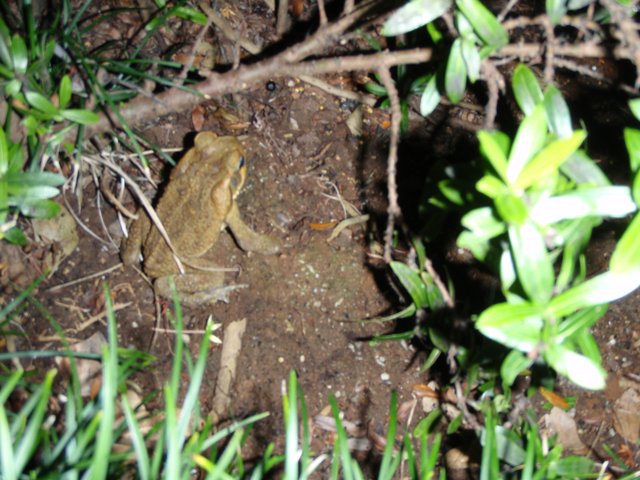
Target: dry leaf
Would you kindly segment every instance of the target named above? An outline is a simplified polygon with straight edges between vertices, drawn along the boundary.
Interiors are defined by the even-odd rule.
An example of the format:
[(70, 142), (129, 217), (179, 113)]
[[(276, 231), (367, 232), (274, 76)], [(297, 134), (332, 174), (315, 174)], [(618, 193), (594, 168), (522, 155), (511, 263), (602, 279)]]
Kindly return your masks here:
[(539, 393), (549, 402), (554, 406), (559, 408), (566, 409), (570, 406), (564, 398), (554, 392), (547, 389), (543, 387), (539, 387)]
[[(81, 387), (81, 395), (84, 397), (93, 397), (100, 386), (101, 382), (101, 378), (102, 366), (100, 361), (96, 360), (80, 359), (75, 360), (78, 377)], [(90, 353), (100, 354), (103, 345), (107, 343), (106, 339), (101, 332), (97, 332), (83, 341), (72, 346), (71, 350), (75, 352)], [(55, 361), (64, 368), (69, 368), (67, 358), (63, 358)]]
[(634, 389), (628, 389), (622, 395), (614, 404), (613, 425), (617, 433), (631, 443), (636, 443), (640, 435), (640, 394)]
[(191, 113), (192, 121), (194, 128), (198, 132), (202, 130), (204, 125), (205, 120), (204, 109), (200, 104), (193, 109)]
[(564, 448), (564, 449), (570, 453), (582, 455), (587, 453), (588, 450), (580, 439), (574, 418), (568, 413), (557, 407), (553, 407), (550, 412), (542, 417), (544, 427), (543, 432), (549, 436), (557, 435), (558, 441)]

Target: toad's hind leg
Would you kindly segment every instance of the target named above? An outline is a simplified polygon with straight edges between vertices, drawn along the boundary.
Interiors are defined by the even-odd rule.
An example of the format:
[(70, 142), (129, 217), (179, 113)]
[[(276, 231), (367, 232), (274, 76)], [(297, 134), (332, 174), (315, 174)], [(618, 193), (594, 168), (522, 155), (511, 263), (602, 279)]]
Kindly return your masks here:
[(224, 272), (208, 272), (206, 273), (187, 273), (183, 275), (167, 276), (157, 278), (154, 284), (154, 288), (157, 294), (163, 297), (172, 299), (171, 277), (173, 279), (178, 296), (182, 304), (192, 306), (215, 303), (220, 301), (228, 303), (229, 299), (228, 297), (230, 292), (239, 288), (245, 288), (247, 285), (232, 285), (224, 286)]

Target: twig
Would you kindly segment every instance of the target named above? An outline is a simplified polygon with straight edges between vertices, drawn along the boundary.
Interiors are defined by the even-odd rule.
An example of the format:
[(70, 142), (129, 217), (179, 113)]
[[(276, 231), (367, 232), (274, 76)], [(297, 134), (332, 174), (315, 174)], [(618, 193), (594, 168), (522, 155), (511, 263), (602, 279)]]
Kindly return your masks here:
[[(98, 314), (92, 316), (82, 323), (76, 327), (73, 327), (69, 330), (75, 334), (79, 333), (98, 321), (102, 321), (104, 317), (106, 317), (108, 312), (106, 310)], [(114, 313), (119, 311), (130, 306), (134, 302), (129, 302), (125, 303), (117, 303), (113, 305), (112, 310)]]
[(118, 263), (104, 270), (61, 284), (46, 289), (47, 292), (55, 292), (62, 289), (105, 275), (121, 267), (123, 263)]
[(387, 181), (388, 195), (387, 224), (385, 234), (384, 258), (386, 263), (391, 263), (391, 255), (392, 243), (395, 220), (401, 214), (398, 202), (396, 175), (397, 155), (401, 117), (400, 102), (396, 88), (388, 68), (384, 67), (379, 67), (378, 71), (381, 81), (385, 88), (389, 97), (391, 109), (391, 130), (390, 143), (387, 164)]
[(375, 106), (376, 102), (375, 98), (371, 96), (348, 90), (341, 89), (333, 86), (318, 78), (306, 75), (301, 75), (299, 78), (303, 81), (324, 91), (332, 95), (353, 100), (371, 107)]
[(481, 68), (482, 77), (486, 81), (488, 92), (488, 100), (485, 109), (485, 118), (483, 124), (483, 129), (492, 129), (495, 123), (495, 119), (497, 114), (497, 107), (499, 96), (499, 91), (504, 89), (504, 80), (502, 76), (495, 66), (494, 66), (488, 58), (482, 63)]
[(276, 27), (276, 31), (279, 36), (282, 36), (285, 32), (287, 28), (288, 10), (289, 0), (279, 0), (278, 3), (277, 16)]
[(554, 61), (556, 41), (553, 25), (551, 23), (550, 19), (545, 15), (542, 20), (542, 25), (544, 29), (546, 38), (546, 52), (545, 59), (544, 80), (547, 84), (552, 82), (554, 77)]
[[(428, 62), (432, 57), (432, 49), (414, 49), (409, 50), (323, 59), (300, 63), (288, 63), (287, 56), (297, 57), (293, 54), (289, 55), (285, 52), (271, 59), (221, 74), (215, 73), (210, 74), (207, 80), (193, 87), (196, 93), (172, 88), (152, 98), (138, 97), (121, 108), (119, 114), (131, 125), (138, 125), (147, 120), (160, 117), (178, 111), (186, 111), (203, 102), (216, 96), (246, 90), (251, 85), (265, 80), (288, 76), (313, 75), (358, 70), (373, 70), (379, 67), (390, 67), (401, 64), (412, 64)], [(119, 120), (113, 118), (113, 124), (107, 116), (102, 113), (99, 122), (86, 128), (85, 136), (89, 137), (120, 125)]]
[(318, 8), (320, 23), (321, 27), (327, 25), (328, 21), (327, 15), (326, 12), (324, 0), (318, 0)]

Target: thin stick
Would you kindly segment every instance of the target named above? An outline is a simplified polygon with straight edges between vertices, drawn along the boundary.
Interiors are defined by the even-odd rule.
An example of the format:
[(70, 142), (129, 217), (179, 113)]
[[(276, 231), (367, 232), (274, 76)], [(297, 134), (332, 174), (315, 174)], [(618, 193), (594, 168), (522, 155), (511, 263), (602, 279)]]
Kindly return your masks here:
[(396, 175), (397, 163), (397, 155), (401, 117), (400, 102), (396, 88), (388, 68), (384, 67), (379, 67), (378, 73), (390, 99), (391, 111), (391, 134), (387, 165), (388, 210), (387, 211), (388, 216), (385, 234), (384, 259), (386, 263), (391, 263), (391, 255), (392, 243), (395, 220), (401, 214), (398, 202)]
[(67, 288), (74, 285), (105, 275), (121, 267), (123, 263), (118, 263), (104, 270), (61, 284), (56, 285), (45, 290), (48, 292), (55, 292), (62, 289)]

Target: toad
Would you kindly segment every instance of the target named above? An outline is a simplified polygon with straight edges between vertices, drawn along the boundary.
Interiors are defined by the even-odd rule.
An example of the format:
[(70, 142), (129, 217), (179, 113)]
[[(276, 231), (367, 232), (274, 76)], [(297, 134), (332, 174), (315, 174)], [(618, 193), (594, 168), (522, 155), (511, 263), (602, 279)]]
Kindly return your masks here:
[(128, 238), (124, 241), (121, 255), (124, 265), (130, 265), (137, 261), (142, 251), (144, 259), (143, 270), (154, 279), (154, 289), (158, 295), (171, 298), (171, 289), (169, 280), (172, 276), (182, 303), (189, 305), (227, 301), (228, 292), (235, 286), (224, 287), (224, 273), (211, 262), (205, 255), (213, 249), (222, 230), (228, 227), (241, 249), (268, 255), (280, 252), (280, 244), (271, 237), (257, 233), (243, 222), (235, 199), (245, 182), (246, 170), (243, 147), (235, 137), (220, 137), (211, 132), (201, 132), (195, 138), (194, 147), (190, 149), (172, 170), (168, 183), (158, 203), (156, 210), (184, 267), (184, 274), (180, 271), (173, 254), (158, 230), (145, 213), (141, 211), (139, 217), (131, 226)]

